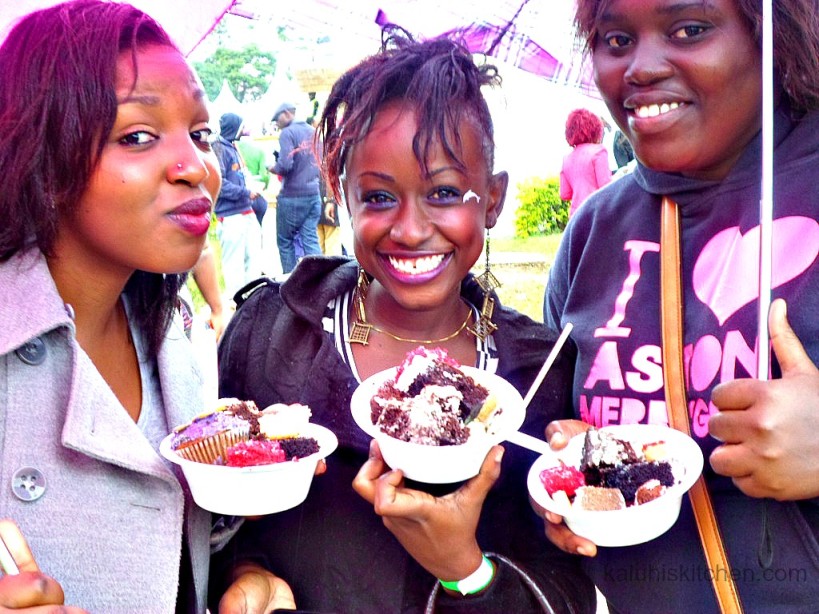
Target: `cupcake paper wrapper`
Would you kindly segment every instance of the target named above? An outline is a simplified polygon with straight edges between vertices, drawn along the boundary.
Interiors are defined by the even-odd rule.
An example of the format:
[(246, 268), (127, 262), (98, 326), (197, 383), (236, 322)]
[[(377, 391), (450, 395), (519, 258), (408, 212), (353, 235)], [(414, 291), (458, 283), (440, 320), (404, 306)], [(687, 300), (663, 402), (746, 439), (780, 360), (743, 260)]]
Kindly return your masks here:
[(176, 450), (177, 454), (186, 459), (191, 461), (209, 464), (215, 464), (218, 458), (225, 459), (226, 451), (229, 447), (238, 443), (249, 439), (249, 425), (247, 427), (224, 432), (203, 439)]

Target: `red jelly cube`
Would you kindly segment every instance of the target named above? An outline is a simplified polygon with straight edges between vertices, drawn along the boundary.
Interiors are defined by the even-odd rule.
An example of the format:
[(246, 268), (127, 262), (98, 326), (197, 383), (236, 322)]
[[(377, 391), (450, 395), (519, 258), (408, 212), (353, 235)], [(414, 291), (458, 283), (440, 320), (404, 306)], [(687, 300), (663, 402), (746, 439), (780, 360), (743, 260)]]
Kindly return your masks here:
[(239, 443), (227, 449), (226, 454), (226, 465), (234, 467), (244, 467), (271, 464), (282, 462), (286, 460), (284, 451), (277, 441), (255, 440)]
[(577, 468), (563, 464), (559, 466), (551, 467), (543, 470), (539, 476), (547, 492), (551, 495), (560, 490), (564, 491), (569, 498), (573, 497), (577, 488), (585, 485), (585, 480), (583, 474)]

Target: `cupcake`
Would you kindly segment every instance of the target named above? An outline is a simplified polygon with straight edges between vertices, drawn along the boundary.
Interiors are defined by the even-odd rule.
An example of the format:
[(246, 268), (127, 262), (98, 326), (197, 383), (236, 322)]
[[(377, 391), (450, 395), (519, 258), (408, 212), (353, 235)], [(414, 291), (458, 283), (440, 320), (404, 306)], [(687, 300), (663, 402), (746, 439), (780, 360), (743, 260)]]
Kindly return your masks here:
[(188, 460), (211, 464), (222, 464), (227, 448), (249, 438), (253, 430), (258, 431), (258, 409), (252, 401), (240, 401), (236, 399), (221, 399), (215, 411), (209, 412), (196, 417), (189, 423), (175, 428), (171, 444), (171, 448), (180, 456)]

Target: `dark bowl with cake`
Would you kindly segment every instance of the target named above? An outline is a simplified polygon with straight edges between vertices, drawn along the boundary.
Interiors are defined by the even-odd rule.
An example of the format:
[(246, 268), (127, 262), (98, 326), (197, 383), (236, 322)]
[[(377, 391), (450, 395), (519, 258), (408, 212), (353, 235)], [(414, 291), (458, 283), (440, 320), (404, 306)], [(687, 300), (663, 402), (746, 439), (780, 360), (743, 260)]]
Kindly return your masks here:
[(528, 473), (528, 487), (533, 500), (546, 510), (560, 514), (573, 532), (592, 541), (599, 546), (629, 546), (650, 541), (670, 529), (678, 518), (682, 498), (702, 473), (704, 459), (698, 444), (686, 434), (666, 426), (633, 424), (594, 428), (572, 438), (565, 449), (539, 457)]

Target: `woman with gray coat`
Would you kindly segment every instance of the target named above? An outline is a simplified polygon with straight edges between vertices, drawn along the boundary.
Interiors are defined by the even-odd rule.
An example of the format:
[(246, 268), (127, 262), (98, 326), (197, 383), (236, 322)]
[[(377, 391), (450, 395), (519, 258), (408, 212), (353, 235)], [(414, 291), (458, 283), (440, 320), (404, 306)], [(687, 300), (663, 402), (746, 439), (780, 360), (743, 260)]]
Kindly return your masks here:
[(156, 450), (171, 428), (202, 412), (201, 379), (176, 313), (178, 290), (203, 249), (220, 178), (210, 146), (206, 98), (190, 66), (157, 23), (130, 5), (92, 0), (76, 0), (27, 15), (11, 31), (0, 49), (0, 213), (0, 483), (0, 534), (9, 550), (0, 579), (0, 611), (67, 603), (69, 612), (204, 612), (211, 516), (193, 504), (183, 478)]

